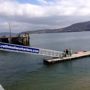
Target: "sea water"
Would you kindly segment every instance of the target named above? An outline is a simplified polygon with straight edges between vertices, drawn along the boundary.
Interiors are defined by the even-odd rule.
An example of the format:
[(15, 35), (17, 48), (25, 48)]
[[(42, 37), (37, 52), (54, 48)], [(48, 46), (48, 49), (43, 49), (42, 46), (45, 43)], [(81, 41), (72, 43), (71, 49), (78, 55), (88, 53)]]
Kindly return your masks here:
[[(44, 56), (39, 56), (30, 54), (26, 54), (6, 52), (0, 51), (0, 83), (5, 89), (6, 90), (90, 90), (90, 57), (85, 58), (71, 61), (67, 62), (59, 63), (51, 65), (45, 65), (43, 64), (43, 60)], [(67, 48), (70, 48), (74, 52), (82, 50), (87, 51), (85, 50), (90, 50), (90, 32), (72, 32), (70, 33), (61, 33), (43, 34), (35, 34), (30, 35), (30, 42), (32, 47), (37, 47), (41, 48), (57, 50), (62, 51)]]

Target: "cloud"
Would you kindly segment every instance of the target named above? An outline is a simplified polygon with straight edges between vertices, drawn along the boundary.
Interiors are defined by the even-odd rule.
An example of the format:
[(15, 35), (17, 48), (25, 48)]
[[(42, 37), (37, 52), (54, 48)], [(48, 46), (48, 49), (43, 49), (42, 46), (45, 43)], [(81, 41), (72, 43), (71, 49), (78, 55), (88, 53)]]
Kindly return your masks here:
[(33, 17), (37, 17), (42, 16), (44, 12), (42, 11), (44, 11), (41, 6), (34, 5), (30, 4), (20, 4), (17, 2), (13, 2), (7, 1), (9, 2), (4, 2), (0, 3), (0, 8), (3, 8), (1, 9), (0, 10), (0, 14), (6, 16), (20, 16)]
[(41, 4), (48, 4), (48, 1), (44, 0), (36, 0)]
[[(76, 15), (74, 14), (82, 16), (85, 15), (90, 15), (90, 10), (89, 12), (90, 5), (90, 1), (88, 0), (54, 0), (50, 1), (44, 0), (38, 0), (39, 3), (41, 3), (41, 5), (38, 5), (34, 4), (36, 5), (28, 3), (23, 4), (25, 3), (20, 3), (16, 1), (6, 0), (5, 1), (1, 0), (0, 7), (1, 8), (3, 9), (0, 9), (0, 14), (6, 15), (9, 16), (20, 16), (35, 17), (43, 17), (55, 15), (58, 16), (65, 15), (63, 16), (72, 15)], [(52, 1), (52, 5), (51, 3)]]
[[(57, 28), (69, 25), (76, 22), (90, 20), (89, 17), (90, 19), (90, 9), (89, 11), (90, 5), (90, 0), (36, 0), (38, 3), (33, 4), (29, 3), (22, 3), (17, 1), (19, 0), (0, 0), (0, 25), (2, 28), (0, 28), (0, 31), (2, 31), (2, 29), (6, 30), (7, 27), (8, 30), (8, 28), (7, 24), (4, 23), (10, 22), (12, 25), (13, 23), (12, 27), (14, 32), (22, 31), (26, 30), (30, 30), (46, 28)], [(5, 27), (3, 27), (4, 25)]]

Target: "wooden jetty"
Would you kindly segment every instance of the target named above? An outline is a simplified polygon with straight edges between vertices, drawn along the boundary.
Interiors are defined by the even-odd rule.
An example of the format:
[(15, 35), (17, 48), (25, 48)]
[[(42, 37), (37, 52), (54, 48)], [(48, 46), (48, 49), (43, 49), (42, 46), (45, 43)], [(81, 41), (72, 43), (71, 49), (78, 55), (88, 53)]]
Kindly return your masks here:
[(63, 58), (58, 57), (49, 59), (44, 59), (44, 63), (47, 64), (52, 64), (65, 61), (68, 61), (81, 58), (85, 57), (90, 56), (90, 51), (81, 51), (77, 52), (71, 55), (72, 56), (61, 57)]

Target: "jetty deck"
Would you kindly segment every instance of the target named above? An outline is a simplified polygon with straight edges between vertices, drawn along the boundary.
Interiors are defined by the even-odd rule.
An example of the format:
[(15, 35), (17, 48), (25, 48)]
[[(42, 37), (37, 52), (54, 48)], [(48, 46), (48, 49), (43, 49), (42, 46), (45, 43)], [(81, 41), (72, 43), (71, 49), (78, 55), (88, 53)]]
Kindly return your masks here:
[(58, 57), (49, 59), (44, 59), (44, 63), (49, 64), (51, 64), (64, 61), (69, 61), (75, 59), (81, 58), (85, 57), (90, 56), (90, 51), (80, 51), (76, 53), (75, 53), (70, 56), (62, 57), (63, 58)]

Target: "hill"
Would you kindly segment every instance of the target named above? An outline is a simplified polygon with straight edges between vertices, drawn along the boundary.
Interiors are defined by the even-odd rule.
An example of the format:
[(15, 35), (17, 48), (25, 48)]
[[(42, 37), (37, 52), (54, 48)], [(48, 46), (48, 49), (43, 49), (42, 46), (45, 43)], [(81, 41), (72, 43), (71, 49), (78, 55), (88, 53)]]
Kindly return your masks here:
[(90, 31), (90, 21), (86, 22), (85, 22), (73, 24), (72, 25), (62, 29), (64, 30), (62, 31), (71, 32), (75, 32), (86, 31)]
[[(48, 33), (55, 33), (68, 32), (77, 32), (86, 31), (90, 31), (90, 21), (86, 22), (77, 23), (73, 24), (67, 27), (55, 29), (45, 29), (32, 31), (25, 31), (32, 34)], [(24, 33), (23, 31), (22, 33)]]

